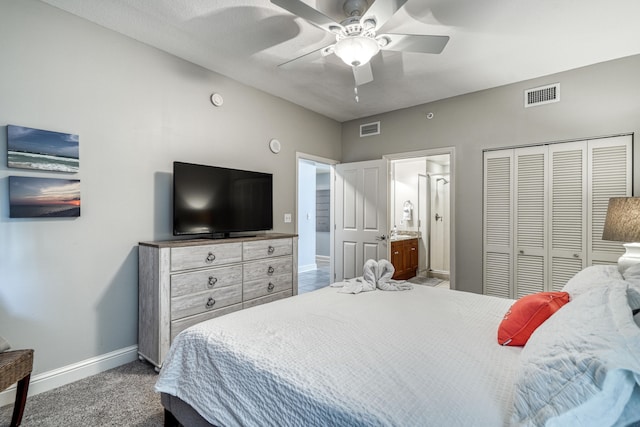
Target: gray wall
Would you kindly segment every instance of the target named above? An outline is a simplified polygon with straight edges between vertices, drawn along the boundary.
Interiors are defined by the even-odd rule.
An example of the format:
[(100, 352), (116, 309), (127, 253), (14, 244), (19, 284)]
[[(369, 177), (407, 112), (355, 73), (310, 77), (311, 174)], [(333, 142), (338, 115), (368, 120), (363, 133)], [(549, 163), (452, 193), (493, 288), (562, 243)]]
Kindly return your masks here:
[[(337, 159), (341, 156), (339, 123), (176, 58), (35, 0), (0, 1), (0, 332), (15, 348), (36, 348), (35, 375), (137, 344), (137, 242), (171, 238), (171, 173), (173, 160), (229, 166), (274, 173), (274, 229), (279, 232), (294, 232), (294, 223), (283, 224), (283, 213), (295, 213), (296, 151)], [(80, 173), (69, 175), (6, 168), (6, 124), (80, 134)], [(80, 219), (8, 219), (8, 175), (79, 178), (81, 182), (82, 212)], [(276, 136), (282, 143), (282, 151), (276, 156), (268, 150), (268, 141)], [(217, 109), (208, 100), (213, 91), (224, 95), (225, 105)]]
[[(480, 293), (482, 288), (482, 149), (584, 138), (640, 131), (640, 56), (634, 56), (537, 79), (439, 101), (343, 124), (342, 135), (342, 161), (347, 162), (375, 159), (387, 154), (451, 146), (455, 147), (456, 264), (450, 267), (456, 271), (456, 289)], [(523, 104), (523, 90), (556, 82), (561, 83), (561, 102), (524, 109)], [(381, 135), (358, 138), (359, 124), (381, 120)], [(640, 187), (638, 169), (640, 165), (637, 138), (634, 144), (634, 189), (637, 194)], [(436, 116), (430, 121), (425, 117), (428, 112), (433, 112)]]

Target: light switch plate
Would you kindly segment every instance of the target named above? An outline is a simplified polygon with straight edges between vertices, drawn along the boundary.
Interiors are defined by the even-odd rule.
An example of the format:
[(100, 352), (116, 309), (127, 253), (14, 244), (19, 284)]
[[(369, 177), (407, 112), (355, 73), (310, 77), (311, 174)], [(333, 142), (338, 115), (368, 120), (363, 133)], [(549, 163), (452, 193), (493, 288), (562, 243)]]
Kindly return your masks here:
[(291, 223), (292, 220), (291, 215), (290, 213), (285, 213), (284, 216), (284, 222), (287, 223)]

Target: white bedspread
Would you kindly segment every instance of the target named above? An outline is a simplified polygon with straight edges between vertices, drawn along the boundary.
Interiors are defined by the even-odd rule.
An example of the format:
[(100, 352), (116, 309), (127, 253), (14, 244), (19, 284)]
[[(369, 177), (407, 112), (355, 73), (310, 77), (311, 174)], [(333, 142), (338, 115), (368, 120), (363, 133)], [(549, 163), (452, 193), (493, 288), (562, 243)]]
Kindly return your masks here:
[(506, 424), (512, 412), (514, 380), (521, 348), (498, 346), (496, 339), (498, 325), (513, 301), (444, 289), (417, 286), (406, 292), (368, 292), (355, 295), (342, 294), (332, 287), (226, 315), (189, 328), (177, 337), (165, 362), (155, 390), (176, 396), (188, 403), (213, 425), (226, 426), (498, 426)]

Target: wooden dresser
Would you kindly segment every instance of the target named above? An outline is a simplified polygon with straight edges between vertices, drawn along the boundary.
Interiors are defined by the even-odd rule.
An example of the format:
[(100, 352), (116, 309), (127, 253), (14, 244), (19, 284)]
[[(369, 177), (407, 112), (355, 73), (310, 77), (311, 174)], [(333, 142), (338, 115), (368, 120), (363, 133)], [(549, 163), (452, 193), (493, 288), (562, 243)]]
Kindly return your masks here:
[(181, 240), (139, 243), (139, 308), (138, 353), (141, 360), (145, 359), (160, 369), (170, 345), (179, 332), (197, 323), (242, 309), (288, 297), (297, 294), (297, 236), (288, 234), (265, 234), (260, 236), (210, 240), (212, 239)]

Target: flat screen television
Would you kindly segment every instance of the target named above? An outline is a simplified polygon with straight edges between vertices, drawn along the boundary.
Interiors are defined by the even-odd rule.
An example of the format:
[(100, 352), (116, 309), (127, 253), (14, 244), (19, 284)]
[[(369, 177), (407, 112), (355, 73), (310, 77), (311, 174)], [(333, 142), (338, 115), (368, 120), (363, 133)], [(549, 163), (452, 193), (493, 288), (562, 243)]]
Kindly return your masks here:
[(231, 232), (245, 232), (269, 230), (273, 228), (273, 203), (272, 174), (266, 173), (179, 162), (174, 162), (173, 169), (173, 235), (210, 235), (210, 237), (228, 237)]

